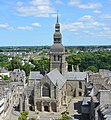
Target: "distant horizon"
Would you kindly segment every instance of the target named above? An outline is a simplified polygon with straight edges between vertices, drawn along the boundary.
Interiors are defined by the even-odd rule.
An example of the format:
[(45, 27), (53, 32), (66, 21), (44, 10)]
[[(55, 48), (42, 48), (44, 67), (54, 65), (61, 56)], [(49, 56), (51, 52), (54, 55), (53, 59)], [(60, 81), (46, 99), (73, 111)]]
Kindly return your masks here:
[[(66, 47), (103, 47), (108, 46), (106, 47), (110, 46), (111, 48), (111, 45), (75, 45), (77, 46), (73, 45), (63, 45)], [(11, 47), (9, 48), (18, 47), (51, 47), (51, 45), (44, 45), (40, 46), (42, 45), (38, 46), (34, 45), (36, 46), (0, 46), (0, 48), (5, 47)]]
[(111, 0), (106, 0), (108, 1), (102, 0), (90, 0), (92, 1), (87, 0), (83, 1), (84, 0), (68, 0), (70, 1), (64, 0), (17, 0), (0, 0), (0, 46), (43, 46), (47, 45), (51, 46), (53, 43), (53, 35), (55, 30), (54, 26), (56, 22), (57, 12), (58, 9), (59, 22), (61, 27), (61, 31), (63, 39), (62, 39), (64, 47), (65, 46), (71, 46), (69, 45), (77, 46), (102, 45), (111, 45)]

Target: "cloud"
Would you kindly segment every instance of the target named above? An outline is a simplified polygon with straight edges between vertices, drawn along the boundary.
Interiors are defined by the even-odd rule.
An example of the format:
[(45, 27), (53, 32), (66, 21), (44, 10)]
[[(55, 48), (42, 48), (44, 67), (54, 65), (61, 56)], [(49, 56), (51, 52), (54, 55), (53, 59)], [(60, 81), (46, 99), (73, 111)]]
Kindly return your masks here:
[(111, 19), (111, 14), (106, 14), (104, 15), (103, 15), (99, 18), (102, 18)]
[[(57, 13), (55, 14), (51, 14), (51, 17), (56, 18), (57, 18)], [(58, 15), (60, 19), (61, 14), (58, 14)]]
[(32, 26), (38, 27), (42, 26), (38, 23), (32, 23)]
[(80, 5), (80, 0), (70, 0), (69, 3), (69, 5), (73, 6), (77, 6)]
[(11, 26), (7, 23), (3, 23), (5, 24), (0, 24), (0, 28), (2, 28), (6, 29), (10, 27)]
[(50, 4), (50, 0), (31, 0), (30, 4), (35, 6), (42, 5), (42, 6), (45, 5), (49, 6)]
[(24, 3), (20, 1), (19, 0), (16, 4), (18, 5), (16, 6), (22, 6)]
[(100, 31), (96, 33), (95, 34), (95, 35), (100, 37), (100, 36), (104, 37), (111, 38), (111, 30), (107, 30), (109, 31)]
[(56, 0), (55, 3), (58, 4), (62, 4), (64, 3), (60, 0)]
[(51, 3), (50, 0), (31, 0), (30, 2), (26, 4), (25, 2), (24, 4), (19, 2), (20, 3), (15, 4), (17, 5), (16, 10), (17, 10), (17, 14), (20, 16), (27, 16), (42, 17), (48, 17), (52, 14), (56, 12), (55, 9), (56, 8), (53, 8)]
[(32, 30), (34, 29), (30, 26), (20, 26), (15, 29), (22, 30)]
[(85, 15), (83, 16), (78, 20), (83, 21), (93, 21), (95, 19), (90, 15)]
[(96, 11), (92, 11), (97, 14), (101, 13), (101, 11), (99, 10), (94, 10)]
[(0, 23), (0, 28), (10, 30), (14, 30), (14, 27), (11, 26), (7, 23), (2, 23), (1, 25)]
[(101, 3), (94, 2), (90, 3), (84, 4), (81, 3), (81, 0), (70, 0), (68, 4), (72, 6), (75, 6), (82, 9), (93, 9), (98, 8), (102, 6)]
[(110, 31), (111, 29), (107, 27), (103, 27), (103, 30), (108, 31)]
[[(74, 35), (78, 35), (79, 34), (80, 35), (82, 34), (93, 37), (105, 37), (109, 39), (110, 37), (111, 39), (111, 24), (104, 23), (97, 20), (92, 16), (90, 15), (85, 15), (83, 16), (77, 20), (71, 23), (62, 23), (62, 30), (69, 31), (69, 32), (73, 32)], [(78, 34), (74, 34), (77, 33), (78, 33)]]
[(82, 22), (76, 21), (78, 22), (69, 23), (71, 24), (63, 23), (62, 26), (62, 30), (73, 31), (77, 31), (79, 29), (83, 29), (84, 27), (84, 26), (83, 22)]
[(82, 9), (93, 9), (101, 7), (101, 4), (99, 3), (90, 3), (86, 4), (80, 4), (78, 7)]
[(63, 23), (62, 26), (62, 30), (73, 31), (78, 31), (82, 29), (86, 30), (84, 31), (91, 30), (96, 30), (100, 28), (101, 27), (105, 27), (106, 25), (106, 24), (96, 21), (92, 16), (88, 15), (85, 15), (83, 16), (76, 21), (72, 23)]
[(40, 27), (41, 25), (39, 23), (35, 22), (36, 23), (33, 23), (29, 26), (15, 26), (17, 27), (12, 26), (7, 23), (5, 23), (3, 24), (4, 23), (0, 24), (0, 28), (8, 30), (32, 30), (36, 27)]
[(77, 28), (71, 24), (63, 23), (62, 26), (62, 30), (73, 31), (77, 31)]

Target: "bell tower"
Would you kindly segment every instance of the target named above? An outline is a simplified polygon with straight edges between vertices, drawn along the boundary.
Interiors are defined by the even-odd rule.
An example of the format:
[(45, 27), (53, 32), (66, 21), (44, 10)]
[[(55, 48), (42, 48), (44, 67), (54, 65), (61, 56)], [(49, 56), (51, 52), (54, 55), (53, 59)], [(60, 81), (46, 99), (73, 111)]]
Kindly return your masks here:
[(63, 75), (66, 70), (66, 62), (65, 57), (66, 59), (65, 53), (65, 49), (63, 45), (62, 44), (62, 35), (60, 31), (60, 27), (58, 14), (57, 13), (57, 18), (55, 26), (55, 31), (53, 37), (53, 45), (51, 47), (49, 55), (50, 55), (50, 71), (56, 68), (60, 71), (61, 75), (62, 73)]

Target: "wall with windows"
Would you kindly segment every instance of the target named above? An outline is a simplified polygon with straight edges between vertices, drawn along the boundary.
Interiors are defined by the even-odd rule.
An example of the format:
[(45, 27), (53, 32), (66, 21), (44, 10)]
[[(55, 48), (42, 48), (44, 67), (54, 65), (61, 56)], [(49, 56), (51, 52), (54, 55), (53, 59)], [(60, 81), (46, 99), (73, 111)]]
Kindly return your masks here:
[(67, 94), (68, 96), (72, 96), (75, 97), (80, 96), (84, 96), (85, 90), (85, 81), (81, 80), (67, 80), (67, 86), (66, 84)]

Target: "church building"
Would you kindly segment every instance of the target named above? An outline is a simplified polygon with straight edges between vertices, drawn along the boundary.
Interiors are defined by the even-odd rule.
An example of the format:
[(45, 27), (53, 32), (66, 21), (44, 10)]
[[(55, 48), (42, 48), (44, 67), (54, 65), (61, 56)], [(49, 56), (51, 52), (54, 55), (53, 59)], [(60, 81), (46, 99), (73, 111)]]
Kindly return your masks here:
[(28, 107), (30, 108), (26, 107), (25, 108), (33, 110), (43, 112), (43, 111), (52, 112), (59, 112), (62, 106), (67, 106), (67, 97), (70, 96), (75, 97), (80, 96), (84, 96), (85, 88), (85, 83), (88, 79), (87, 74), (86, 72), (68, 72), (67, 70), (66, 55), (65, 48), (62, 44), (62, 35), (60, 31), (60, 27), (58, 15), (57, 16), (57, 20), (55, 26), (55, 31), (53, 37), (53, 44), (50, 49), (49, 55), (50, 65), (50, 72), (44, 75), (37, 71), (31, 71), (30, 74), (29, 79), (29, 83), (25, 91), (25, 101), (29, 101), (27, 102), (25, 102), (25, 107), (28, 103), (30, 106)]

